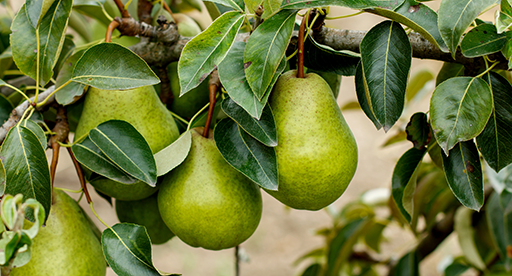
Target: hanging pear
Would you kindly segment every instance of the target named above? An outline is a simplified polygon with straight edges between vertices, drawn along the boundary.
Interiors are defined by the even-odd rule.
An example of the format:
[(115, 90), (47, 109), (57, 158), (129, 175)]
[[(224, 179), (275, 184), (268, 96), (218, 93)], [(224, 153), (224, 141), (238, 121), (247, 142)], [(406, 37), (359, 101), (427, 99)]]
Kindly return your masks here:
[(279, 146), (275, 147), (279, 173), (279, 184), (278, 191), (266, 191), (271, 195), (286, 205), (295, 209), (318, 210), (329, 205), (341, 196), (346, 189), (356, 170), (357, 164), (357, 145), (352, 133), (344, 118), (328, 83), (318, 75), (313, 73), (306, 74), (304, 78), (296, 78), (297, 73), (294, 69), (281, 75), (275, 85), (269, 100), (275, 119)]

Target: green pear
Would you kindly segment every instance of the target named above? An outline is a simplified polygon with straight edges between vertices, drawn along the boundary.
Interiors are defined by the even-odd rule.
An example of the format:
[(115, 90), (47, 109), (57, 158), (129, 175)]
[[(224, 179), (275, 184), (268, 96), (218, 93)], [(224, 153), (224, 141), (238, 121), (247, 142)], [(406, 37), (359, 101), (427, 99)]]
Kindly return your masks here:
[(161, 244), (166, 242), (170, 239), (175, 236), (169, 229), (161, 218), (158, 207), (157, 196), (158, 192), (149, 197), (136, 201), (125, 201), (117, 199), (115, 205), (117, 216), (120, 222), (134, 223), (145, 226), (153, 244)]
[(342, 195), (354, 175), (357, 165), (357, 145), (352, 133), (344, 118), (328, 84), (323, 78), (316, 74), (306, 74), (304, 78), (297, 78), (294, 70), (282, 74), (277, 81), (269, 100), (275, 119), (277, 131), (278, 145), (275, 147), (279, 172), (279, 184), (278, 191), (266, 191), (271, 195), (286, 205), (295, 209), (318, 210), (329, 205)]
[[(146, 86), (128, 90), (103, 90), (92, 87), (87, 92), (82, 113), (75, 132), (75, 140), (80, 140), (86, 137), (89, 131), (98, 125), (112, 119), (127, 121), (135, 127), (147, 141), (153, 153), (157, 152), (169, 145), (179, 137), (179, 132), (176, 124), (171, 114), (161, 102), (152, 86)], [(149, 196), (154, 193), (158, 189), (139, 181), (134, 184), (125, 184), (104, 178), (100, 178), (90, 181), (95, 188), (107, 195), (124, 200), (139, 200)]]
[(106, 262), (104, 258), (100, 241), (91, 228), (89, 222), (80, 206), (70, 197), (62, 191), (58, 190), (54, 190), (51, 210), (45, 226), (41, 227), (36, 237), (33, 239), (31, 260), (25, 265), (18, 268), (14, 268), (11, 272), (10, 276), (25, 276), (29, 275), (48, 276), (67, 276), (71, 275), (78, 276), (102, 276), (106, 275)]
[(180, 97), (180, 85), (179, 81), (177, 67), (179, 62), (173, 62), (168, 65), (168, 72), (171, 88), (174, 98), (171, 105), (171, 110), (180, 116), (187, 119), (191, 118), (203, 107), (209, 102), (209, 93), (208, 82), (207, 80), (203, 81), (200, 85), (188, 92), (184, 95)]
[(190, 17), (184, 14), (176, 13), (172, 15), (176, 21), (176, 22), (178, 29), (178, 33), (183, 36), (186, 37), (193, 37), (200, 33), (201, 29), (196, 21), (195, 21)]
[(162, 218), (172, 232), (184, 242), (194, 247), (202, 247), (206, 249), (219, 250), (237, 246), (251, 236), (258, 226), (262, 211), (262, 203), (261, 194), (258, 186), (228, 164), (224, 159), (217, 148), (211, 131), (208, 139), (202, 136), (203, 128), (193, 128), (192, 132), (192, 146), (189, 154), (182, 164), (165, 176), (158, 193), (158, 205)]

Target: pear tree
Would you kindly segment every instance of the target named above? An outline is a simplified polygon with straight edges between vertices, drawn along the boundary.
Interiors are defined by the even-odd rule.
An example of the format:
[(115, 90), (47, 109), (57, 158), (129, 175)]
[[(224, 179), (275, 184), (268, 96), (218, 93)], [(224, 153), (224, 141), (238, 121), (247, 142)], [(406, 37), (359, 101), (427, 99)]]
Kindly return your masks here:
[[(257, 228), (263, 212), (262, 193), (267, 193), (289, 208), (313, 211), (326, 210), (333, 221), (330, 227), (318, 229), (326, 244), (296, 257), (304, 268), (297, 275), (310, 276), (358, 275), (419, 275), (421, 263), (454, 233), (462, 252), (443, 261), (437, 268), (443, 275), (507, 275), (512, 273), (512, 196), (512, 110), (512, 0), (272, 0), (264, 1), (244, 0), (28, 0), (24, 1), (0, 0), (0, 234), (0, 275), (106, 275), (108, 269), (119, 275), (179, 275), (162, 272), (152, 262), (152, 245), (178, 239), (193, 247), (215, 250), (235, 248), (235, 275), (239, 275), (240, 244), (250, 238)], [(386, 145), (400, 143), (410, 146), (395, 163), (387, 195), (374, 199), (367, 193), (337, 209), (330, 205), (344, 193), (358, 166), (374, 166), (358, 163), (358, 145), (340, 110), (356, 109), (388, 136)], [(325, 27), (325, 22), (344, 19), (330, 15), (335, 6), (351, 9), (354, 15), (371, 14), (383, 20), (366, 31)], [(68, 151), (81, 184), (74, 191), (63, 189), (55, 179), (61, 149)], [(385, 231), (391, 230), (415, 236), (415, 245), (399, 256), (381, 249)], [(95, 210), (91, 193), (97, 193), (112, 205), (120, 222), (111, 226), (103, 221), (104, 214)], [(340, 108), (336, 102), (342, 79), (354, 80), (356, 101)], [(412, 58), (434, 60), (444, 64), (438, 72), (411, 73)], [(91, 219), (66, 192), (77, 192), (96, 216)], [(412, 110), (414, 101), (429, 98), (428, 110)], [(96, 226), (96, 221), (107, 227), (101, 232)]]

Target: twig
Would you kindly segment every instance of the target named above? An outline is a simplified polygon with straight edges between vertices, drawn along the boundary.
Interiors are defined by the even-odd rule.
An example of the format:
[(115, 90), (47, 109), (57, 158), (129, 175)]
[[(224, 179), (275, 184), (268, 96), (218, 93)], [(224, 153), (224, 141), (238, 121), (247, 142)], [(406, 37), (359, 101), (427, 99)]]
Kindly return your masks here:
[(112, 21), (111, 21), (107, 28), (105, 39), (105, 42), (110, 43), (111, 41), (112, 34), (113, 32), (120, 24), (118, 21), (114, 20)]
[(91, 204), (92, 200), (88, 191), (86, 183), (85, 177), (82, 170), (80, 165), (76, 159), (70, 147), (67, 147), (68, 152), (72, 160), (78, 175), (80, 183), (86, 197), (87, 202), (90, 204)]
[(207, 118), (204, 129), (203, 133), (203, 137), (208, 138), (210, 125), (213, 118), (213, 113), (215, 108), (217, 91), (221, 84), (220, 85), (220, 80), (218, 74), (218, 70), (214, 70), (211, 74), (210, 76), (209, 85), (209, 97), (210, 103)]
[(69, 131), (69, 126), (66, 111), (66, 107), (60, 105), (57, 110), (56, 119), (56, 124), (52, 130), (55, 134), (50, 139), (50, 143), (53, 151), (52, 162), (50, 168), (50, 172), (52, 188), (54, 184), (55, 175), (59, 157), (60, 146), (59, 142), (64, 143), (68, 139)]
[(139, 21), (148, 24), (152, 24), (152, 19), (151, 12), (153, 8), (153, 5), (151, 1), (145, 0), (139, 0), (138, 3), (137, 13)]
[(125, 18), (129, 18), (131, 17), (129, 13), (125, 8), (124, 5), (121, 1), (122, 0), (114, 0), (114, 1), (118, 8), (121, 13), (122, 17)]
[(302, 19), (302, 21), (299, 29), (298, 40), (298, 52), (297, 57), (298, 61), (297, 68), (297, 78), (304, 78), (304, 44), (304, 40), (306, 29), (306, 22), (308, 21), (309, 15), (309, 11)]
[(174, 99), (170, 84), (167, 67), (158, 67), (158, 75), (160, 79), (160, 98), (163, 104), (167, 106), (168, 107), (170, 107)]

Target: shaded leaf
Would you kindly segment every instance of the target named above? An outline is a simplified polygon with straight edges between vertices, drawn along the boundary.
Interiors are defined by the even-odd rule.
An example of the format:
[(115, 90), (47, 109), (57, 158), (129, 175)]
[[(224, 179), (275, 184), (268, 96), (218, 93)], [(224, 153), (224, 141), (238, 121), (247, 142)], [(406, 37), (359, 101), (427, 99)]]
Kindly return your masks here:
[(500, 204), (500, 195), (497, 193), (495, 193), (490, 196), (488, 201), (486, 205), (486, 215), (488, 226), (490, 230), (491, 236), (495, 246), (501, 258), (505, 261), (507, 266), (510, 267), (512, 264), (512, 259), (508, 257), (507, 251), (507, 247), (512, 246), (512, 240), (509, 239), (506, 233), (505, 220), (505, 216), (500, 214), (504, 214)]
[(512, 95), (509, 94), (512, 89), (512, 85), (502, 76), (494, 72), (490, 72), (488, 81), (492, 91), (494, 106), (490, 118), (481, 134), (477, 136), (476, 141), (479, 149), (487, 162), (494, 170), (499, 171), (512, 162), (512, 135), (509, 131), (512, 127), (512, 108), (510, 104), (512, 101)]
[(436, 78), (436, 86), (437, 86), (446, 80), (450, 78), (456, 77), (464, 75), (464, 71), (465, 69), (463, 65), (457, 63), (453, 63), (445, 62), (439, 72)]
[[(245, 10), (245, 5), (243, 0), (212, 0), (211, 2), (217, 3), (225, 6), (230, 7), (240, 12), (244, 12)], [(199, 10), (201, 10), (201, 6), (199, 4)]]
[(6, 188), (6, 172), (5, 168), (1, 159), (0, 160), (0, 196), (3, 196)]
[(398, 263), (393, 269), (392, 275), (399, 276), (419, 276), (419, 260), (418, 255), (416, 251), (411, 251), (403, 256), (398, 262)]
[(436, 140), (446, 154), (459, 142), (466, 141), (475, 137), (482, 132), (488, 120), (491, 115), (493, 106), (492, 93), (488, 84), (483, 80), (479, 78), (463, 77), (455, 77), (447, 80), (440, 84), (435, 90), (431, 98), (430, 107), (430, 121)]
[(81, 57), (85, 51), (79, 51), (66, 59), (57, 77), (55, 86), (60, 89), (55, 93), (55, 98), (58, 103), (62, 105), (67, 105), (73, 103), (75, 99), (75, 96), (81, 96), (85, 92), (87, 85), (77, 82), (72, 82), (68, 83), (65, 87), (59, 88), (72, 78), (72, 74), (75, 66), (78, 61)]
[(407, 140), (407, 133), (404, 131), (399, 131), (394, 135), (390, 137), (389, 136), (381, 147), (386, 147), (390, 145), (397, 144), (395, 143), (401, 142)]
[(372, 249), (377, 252), (380, 252), (380, 245), (383, 238), (383, 232), (386, 227), (387, 227), (387, 223), (379, 222), (380, 221), (375, 221), (371, 228), (368, 231), (364, 237), (364, 240), (366, 244), (367, 245)]
[(457, 262), (455, 261), (453, 262), (445, 268), (444, 273), (445, 276), (457, 276), (462, 274), (468, 270), (471, 267), (467, 265), (460, 262)]
[(427, 85), (434, 77), (430, 70), (422, 70), (420, 71), (415, 73), (410, 79), (407, 86), (406, 95), (406, 100), (409, 101), (413, 100), (418, 94), (418, 93), (424, 89)]
[(450, 150), (450, 155), (447, 157), (443, 152), (443, 167), (448, 184), (454, 195), (464, 206), (477, 211), (482, 207), (484, 199), (483, 183), (481, 166), (479, 156), (475, 144), (471, 141), (458, 143), (453, 149)]
[(412, 49), (407, 35), (403, 29), (398, 23), (390, 21), (385, 21), (372, 28), (364, 37), (360, 45), (362, 70), (364, 77), (368, 105), (380, 125), (387, 131), (391, 128), (401, 115), (404, 105), (404, 100), (408, 75), (411, 63), (412, 55)]
[(503, 32), (512, 26), (512, 7), (511, 7), (509, 2), (507, 1), (501, 1), (500, 4), (500, 9), (499, 14), (497, 11), (496, 21), (496, 25), (498, 33), (502, 33)]
[(276, 191), (278, 188), (278, 170), (276, 156), (274, 148), (268, 147), (262, 144), (258, 141), (247, 134), (231, 119), (224, 119), (219, 122), (215, 128), (214, 138), (219, 151), (229, 164), (253, 181), (265, 189)]
[(455, 214), (454, 223), (454, 230), (457, 234), (458, 240), (466, 260), (472, 265), (476, 267), (481, 270), (485, 270), (486, 266), (479, 253), (475, 241), (475, 230), (472, 224), (472, 216), (474, 211), (469, 209), (463, 208), (458, 208)]
[(356, 92), (359, 104), (361, 108), (366, 115), (373, 123), (379, 131), (382, 127), (381, 123), (377, 119), (371, 105), (370, 99), (370, 95), (366, 83), (363, 72), (361, 63), (359, 63), (356, 69), (355, 80)]
[(422, 149), (426, 147), (430, 142), (431, 137), (430, 130), (430, 126), (428, 123), (426, 114), (422, 112), (419, 112), (412, 115), (410, 120), (406, 127), (407, 139), (413, 143), (414, 147), (418, 149)]
[(442, 37), (451, 53), (453, 58), (455, 58), (455, 54), (462, 36), (465, 31), (480, 13), (485, 9), (496, 2), (498, 0), (459, 0), (453, 1), (442, 1), (439, 7), (438, 18), (439, 29)]
[(354, 9), (366, 9), (380, 7), (380, 8), (393, 9), (401, 5), (405, 0), (344, 0), (283, 0), (281, 6), (282, 9), (301, 9), (318, 7), (331, 6), (339, 6), (346, 7)]
[(496, 26), (492, 24), (481, 24), (474, 28), (465, 35), (460, 45), (463, 55), (467, 57), (477, 57), (490, 54), (492, 53), (499, 52), (507, 42), (507, 36), (504, 34), (498, 34), (497, 31)]
[(222, 61), (226, 56), (229, 50), (232, 46), (238, 32), (243, 23), (244, 18), (244, 14), (235, 11), (231, 11), (223, 14), (214, 21), (208, 28), (188, 42), (183, 49), (178, 65), (178, 71), (181, 89), (180, 96), (184, 94), (199, 85)]
[(11, 129), (2, 145), (0, 152), (3, 162), (10, 165), (6, 167), (6, 193), (15, 195), (21, 193), (25, 199), (34, 198), (41, 203), (45, 211), (45, 216), (47, 219), (51, 205), (51, 190), (50, 173), (46, 156), (44, 149), (36, 135), (30, 130), (22, 126), (16, 126)]
[(274, 147), (278, 145), (276, 127), (273, 115), (269, 105), (266, 105), (261, 117), (258, 121), (252, 117), (242, 108), (230, 98), (226, 98), (222, 103), (222, 110), (242, 128), (246, 132), (259, 141), (269, 147)]
[(105, 15), (102, 10), (102, 6), (108, 5), (110, 1), (104, 0), (73, 0), (73, 9), (79, 12), (92, 18), (96, 19), (106, 26), (111, 22)]
[(311, 265), (300, 275), (303, 276), (317, 276), (321, 275), (320, 273), (322, 270), (322, 266), (318, 263), (316, 263)]
[(55, 0), (27, 0), (26, 3), (26, 12), (28, 16), (28, 18), (33, 27), (36, 28), (39, 24), (41, 20), (52, 5)]
[(72, 75), (72, 80), (76, 82), (102, 89), (112, 90), (119, 89), (127, 89), (156, 84), (161, 82), (143, 59), (127, 48), (115, 43), (102, 43), (91, 47), (87, 50), (76, 63)]
[(35, 122), (29, 119), (27, 119), (23, 121), (22, 120), (21, 125), (24, 127), (33, 132), (40, 142), (42, 147), (46, 150), (48, 146), (46, 134), (45, 134), (43, 129)]
[(295, 22), (295, 18), (297, 11), (293, 10), (282, 10), (266, 20), (252, 33), (247, 42), (244, 53), (244, 68), (247, 81), (257, 99), (262, 99), (268, 89), (285, 54), (286, 49), (290, 40)]
[(186, 131), (175, 141), (171, 144), (153, 155), (155, 159), (157, 168), (157, 176), (161, 176), (164, 175), (176, 167), (184, 161), (188, 155), (191, 147), (191, 135), (190, 131)]
[(328, 46), (317, 43), (312, 36), (309, 35), (304, 45), (304, 65), (310, 69), (334, 73), (345, 76), (351, 76), (355, 75), (355, 71), (358, 63), (360, 60), (360, 55), (346, 50), (337, 51)]
[(156, 163), (149, 145), (141, 134), (129, 123), (125, 121), (115, 120), (111, 120), (101, 124), (90, 130), (89, 137), (94, 144), (115, 164), (130, 175), (144, 182), (153, 187), (156, 187), (157, 173)]
[[(7, 121), (10, 116), (11, 113), (14, 108), (13, 104), (2, 94), (0, 94), (0, 124), (2, 124), (6, 121)], [(0, 80), (0, 86), (2, 86), (3, 81)]]

